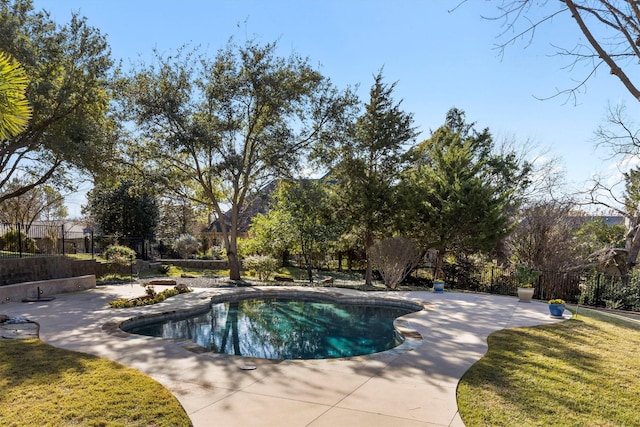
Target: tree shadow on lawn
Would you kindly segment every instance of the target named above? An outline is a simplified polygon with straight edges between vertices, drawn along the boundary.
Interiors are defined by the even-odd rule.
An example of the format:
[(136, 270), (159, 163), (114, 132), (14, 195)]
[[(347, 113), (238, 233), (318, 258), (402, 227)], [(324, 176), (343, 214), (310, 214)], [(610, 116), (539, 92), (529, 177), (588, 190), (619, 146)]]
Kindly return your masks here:
[[(56, 382), (62, 378), (64, 374), (72, 373), (76, 375), (81, 375), (87, 371), (86, 361), (97, 359), (95, 356), (73, 352), (48, 345), (38, 339), (29, 339), (27, 340), (6, 340), (0, 341), (0, 352), (2, 356), (0, 364), (0, 384), (3, 384), (2, 388), (19, 386), (24, 383), (48, 385)], [(4, 394), (0, 393), (0, 401)]]
[[(488, 353), (465, 374), (461, 381), (462, 388), (472, 390), (465, 396), (471, 400), (476, 399), (492, 400), (487, 405), (491, 413), (500, 412), (499, 407), (515, 407), (524, 418), (518, 421), (524, 424), (528, 422), (545, 424), (554, 420), (563, 420), (568, 423), (590, 420), (596, 423), (600, 420), (625, 424), (629, 414), (615, 409), (620, 403), (633, 398), (632, 394), (625, 393), (616, 384), (624, 374), (611, 365), (616, 355), (616, 343), (621, 342), (631, 329), (637, 334), (639, 329), (621, 325), (615, 325), (623, 328), (616, 331), (612, 325), (590, 320), (572, 319), (558, 324), (498, 331), (490, 336)], [(473, 424), (473, 420), (466, 419), (464, 407), (470, 402), (459, 402), (464, 421)], [(612, 393), (622, 400), (617, 403), (608, 401)], [(532, 419), (527, 418), (529, 413), (534, 414)], [(603, 388), (611, 391), (598, 392)], [(511, 422), (515, 421), (511, 412)]]

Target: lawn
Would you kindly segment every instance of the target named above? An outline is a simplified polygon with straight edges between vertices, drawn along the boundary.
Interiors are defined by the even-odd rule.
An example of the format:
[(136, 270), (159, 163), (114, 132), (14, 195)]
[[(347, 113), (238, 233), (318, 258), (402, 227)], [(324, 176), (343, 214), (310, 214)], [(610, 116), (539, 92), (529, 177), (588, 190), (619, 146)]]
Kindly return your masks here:
[(464, 375), (459, 385), (457, 395), (460, 414), (467, 427), (484, 426), (640, 426), (640, 358), (637, 353), (640, 348), (640, 323), (580, 308), (580, 315), (564, 322), (539, 327), (502, 330), (489, 336), (489, 352)]
[(117, 363), (86, 354), (55, 348), (37, 340), (2, 340), (0, 344), (0, 416), (2, 426), (128, 426), (190, 426), (191, 422), (181, 405), (171, 393), (156, 381), (137, 371)]

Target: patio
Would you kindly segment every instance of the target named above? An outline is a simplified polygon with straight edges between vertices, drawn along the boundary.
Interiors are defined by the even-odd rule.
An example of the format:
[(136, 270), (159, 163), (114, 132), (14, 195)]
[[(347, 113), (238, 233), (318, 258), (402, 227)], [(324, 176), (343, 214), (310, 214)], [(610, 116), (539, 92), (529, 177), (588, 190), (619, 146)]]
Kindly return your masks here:
[[(134, 316), (185, 309), (206, 304), (211, 296), (224, 292), (251, 292), (252, 289), (195, 288), (193, 293), (178, 295), (158, 305), (127, 309), (112, 309), (106, 304), (115, 298), (139, 296), (144, 292), (139, 285), (116, 285), (81, 292), (56, 295), (56, 299), (48, 302), (1, 304), (0, 311), (10, 316), (26, 317), (40, 324), (40, 338), (51, 345), (101, 356), (119, 362), (148, 374), (173, 392), (192, 419), (194, 426), (224, 425), (229, 426), (371, 426), (464, 426), (457, 411), (456, 388), (461, 375), (486, 352), (486, 336), (499, 329), (558, 322), (549, 317), (546, 303), (521, 303), (516, 298), (479, 294), (448, 292), (441, 294), (426, 292), (379, 292), (375, 294), (423, 301), (428, 309), (403, 318), (402, 326), (418, 332), (424, 339), (417, 347), (346, 359), (299, 361), (271, 361), (189, 351), (189, 343), (115, 333), (105, 326)], [(333, 288), (312, 288), (316, 292), (340, 292), (356, 295), (360, 292)], [(247, 364), (256, 366), (255, 370), (240, 369)]]

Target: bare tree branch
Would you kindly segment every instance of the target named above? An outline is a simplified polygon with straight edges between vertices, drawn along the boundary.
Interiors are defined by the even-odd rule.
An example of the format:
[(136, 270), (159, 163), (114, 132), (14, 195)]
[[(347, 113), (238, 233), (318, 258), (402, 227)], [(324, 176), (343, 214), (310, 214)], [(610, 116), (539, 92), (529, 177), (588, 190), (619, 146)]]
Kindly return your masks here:
[[(502, 56), (508, 47), (528, 36), (527, 46), (533, 42), (536, 31), (544, 24), (549, 25), (553, 19), (569, 13), (588, 44), (582, 44), (576, 39), (576, 48), (570, 49), (553, 46), (559, 54), (575, 57), (569, 67), (573, 71), (576, 65), (584, 61), (590, 61), (589, 70), (585, 76), (579, 79), (574, 87), (567, 89), (560, 89), (556, 95), (538, 99), (548, 99), (566, 93), (575, 103), (576, 95), (596, 73), (603, 62), (607, 65), (611, 74), (615, 75), (634, 98), (640, 101), (640, 90), (634, 80), (637, 76), (637, 67), (640, 60), (640, 7), (636, 0), (583, 0), (579, 1), (567, 0), (535, 2), (531, 0), (503, 0), (497, 7), (498, 15), (484, 19), (502, 21), (503, 30), (498, 37), (505, 40), (496, 46)], [(590, 54), (583, 53), (584, 48), (589, 48)]]

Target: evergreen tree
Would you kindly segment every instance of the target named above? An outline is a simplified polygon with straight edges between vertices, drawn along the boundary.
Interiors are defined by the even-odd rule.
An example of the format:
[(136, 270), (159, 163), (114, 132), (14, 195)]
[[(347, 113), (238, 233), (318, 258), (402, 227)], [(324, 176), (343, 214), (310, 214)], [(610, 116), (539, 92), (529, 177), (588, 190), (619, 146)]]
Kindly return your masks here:
[(153, 240), (155, 236), (155, 232), (159, 219), (159, 210), (157, 200), (149, 190), (128, 180), (124, 180), (114, 186), (103, 184), (96, 185), (87, 195), (88, 203), (85, 209), (100, 228), (103, 235), (113, 235), (119, 237), (132, 237)]
[(474, 125), (466, 122), (464, 112), (452, 108), (448, 113), (444, 125), (432, 133), (431, 137), (416, 146), (412, 151), (414, 165), (406, 170), (402, 186), (407, 208), (403, 217), (405, 231), (421, 243), (425, 249), (437, 249), (436, 275), (441, 274), (444, 257), (448, 253), (467, 254), (479, 251), (487, 253), (492, 250), (498, 241), (510, 231), (517, 206), (519, 192), (528, 185), (527, 176), (530, 170), (529, 164), (519, 164), (514, 153), (493, 154), (494, 146), (492, 137), (487, 128), (480, 132), (475, 131)]
[(375, 76), (370, 92), (370, 98), (363, 113), (357, 120), (354, 127), (353, 138), (338, 147), (338, 162), (333, 172), (337, 181), (337, 191), (341, 202), (340, 215), (364, 241), (367, 261), (365, 280), (366, 285), (372, 285), (372, 266), (369, 250), (373, 245), (376, 238), (389, 234), (397, 208), (396, 192), (395, 188), (403, 163), (406, 143), (416, 137), (417, 133), (413, 124), (413, 115), (402, 111), (400, 107), (401, 102), (395, 103), (392, 96), (395, 84), (384, 84), (382, 71)]

